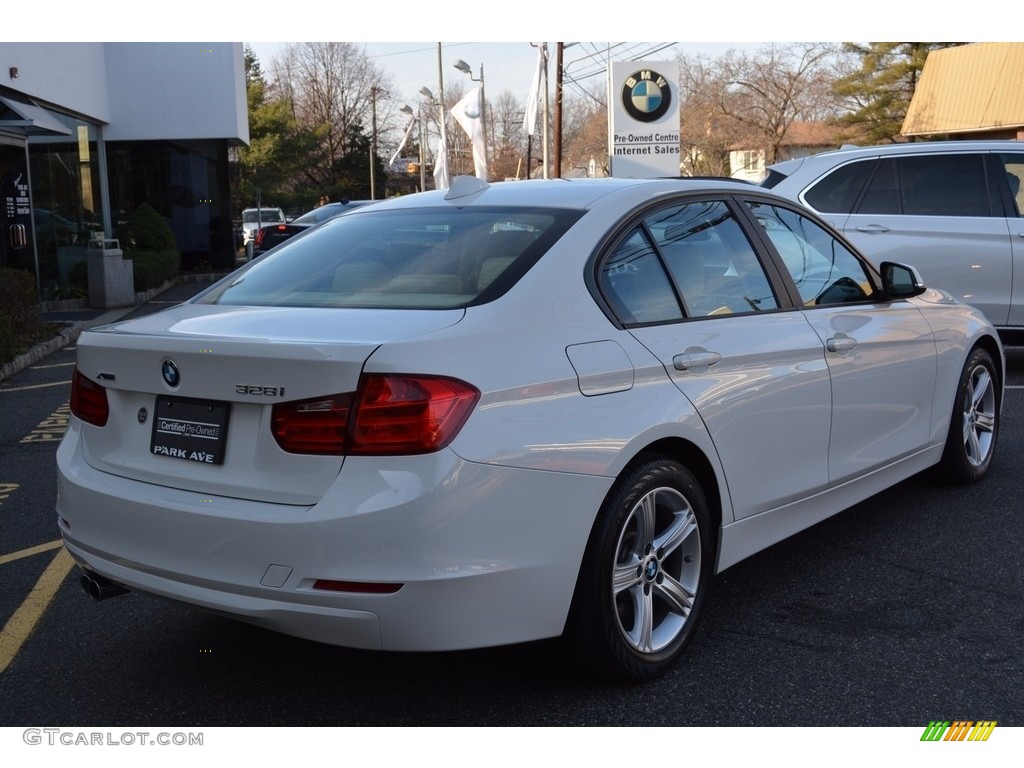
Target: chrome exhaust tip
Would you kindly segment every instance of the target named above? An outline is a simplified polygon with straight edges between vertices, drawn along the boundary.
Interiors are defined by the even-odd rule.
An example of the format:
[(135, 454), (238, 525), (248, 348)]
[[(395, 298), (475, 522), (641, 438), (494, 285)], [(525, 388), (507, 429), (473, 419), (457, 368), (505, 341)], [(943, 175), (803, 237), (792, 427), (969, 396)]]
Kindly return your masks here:
[(85, 593), (95, 601), (100, 601), (128, 593), (129, 589), (100, 575), (90, 571), (86, 571), (80, 576), (79, 583)]

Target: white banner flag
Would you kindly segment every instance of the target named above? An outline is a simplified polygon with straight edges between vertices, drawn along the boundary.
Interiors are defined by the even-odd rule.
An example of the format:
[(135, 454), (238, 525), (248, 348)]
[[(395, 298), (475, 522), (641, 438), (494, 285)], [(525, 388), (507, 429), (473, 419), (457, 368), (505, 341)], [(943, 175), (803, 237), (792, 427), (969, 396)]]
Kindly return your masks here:
[(405, 147), (413, 128), (417, 123), (418, 118), (414, 116), (411, 120), (400, 144), (395, 152), (390, 159), (388, 165), (389, 167), (393, 165)]
[(448, 169), (447, 150), (444, 136), (442, 134), (439, 138), (434, 170), (433, 175), (435, 183), (435, 189), (446, 189), (450, 186)]
[(475, 172), (476, 177), (484, 181), (488, 181), (488, 174), (486, 158), (486, 147), (483, 120), (483, 112), (481, 100), (482, 89), (478, 87), (468, 92), (465, 96), (450, 109), (450, 113), (470, 138), (472, 146)]
[(548, 55), (546, 42), (538, 44), (538, 56), (535, 71), (526, 104), (523, 127), (528, 136), (532, 136), (535, 130), (537, 118), (538, 104), (540, 100), (543, 81), (543, 74), (545, 70)]

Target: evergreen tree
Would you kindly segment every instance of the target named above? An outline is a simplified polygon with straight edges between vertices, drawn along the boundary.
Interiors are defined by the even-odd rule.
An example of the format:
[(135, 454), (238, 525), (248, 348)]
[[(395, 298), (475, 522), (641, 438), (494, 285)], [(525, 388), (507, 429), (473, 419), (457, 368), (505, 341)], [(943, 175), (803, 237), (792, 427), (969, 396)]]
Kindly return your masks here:
[(859, 65), (834, 84), (834, 93), (849, 105), (849, 112), (840, 119), (840, 123), (850, 128), (851, 136), (867, 143), (891, 143), (900, 137), (903, 123), (929, 53), (934, 50), (960, 44), (944, 42), (874, 42), (870, 43), (844, 43), (844, 51), (857, 59)]

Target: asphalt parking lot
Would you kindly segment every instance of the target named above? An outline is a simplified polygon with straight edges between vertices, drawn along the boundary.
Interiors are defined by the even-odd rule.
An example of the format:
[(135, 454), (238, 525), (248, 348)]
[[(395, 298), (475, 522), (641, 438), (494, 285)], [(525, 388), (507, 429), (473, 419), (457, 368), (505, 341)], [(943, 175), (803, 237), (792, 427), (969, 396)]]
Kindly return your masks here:
[[(1024, 657), (1019, 650), (1024, 628), (1024, 517), (1020, 512), (1021, 467), (1016, 459), (1024, 449), (1024, 349), (1009, 349), (1009, 378), (998, 457), (989, 478), (974, 487), (949, 487), (919, 475), (716, 576), (702, 626), (683, 661), (667, 675), (645, 686), (610, 686), (578, 674), (559, 641), (445, 654), (384, 654), (347, 650), (292, 638), (137, 593), (94, 604), (83, 594), (59, 540), (54, 515), (54, 452), (67, 424), (69, 383), (75, 355), (73, 343), (0, 384), (0, 579), (0, 726), (63, 723), (122, 725), (156, 722), (172, 726), (332, 725), (447, 726), (915, 726), (937, 719), (994, 720), (1001, 726), (1024, 726)], [(170, 293), (136, 312), (150, 312), (183, 297)]]

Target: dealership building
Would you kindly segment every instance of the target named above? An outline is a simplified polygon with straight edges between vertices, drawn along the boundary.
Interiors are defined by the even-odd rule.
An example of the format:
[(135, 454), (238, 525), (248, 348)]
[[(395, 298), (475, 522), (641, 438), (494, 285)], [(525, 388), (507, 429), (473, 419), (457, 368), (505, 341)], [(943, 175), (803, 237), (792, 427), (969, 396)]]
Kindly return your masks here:
[(200, 266), (229, 267), (235, 264), (229, 180), (229, 149), (248, 144), (248, 121), (242, 43), (0, 43), (0, 227), (0, 266), (26, 269), (36, 274), (43, 299), (60, 291), (75, 264), (85, 261), (90, 240), (115, 237), (116, 227), (144, 203), (152, 207), (168, 222), (175, 236), (184, 270)]

